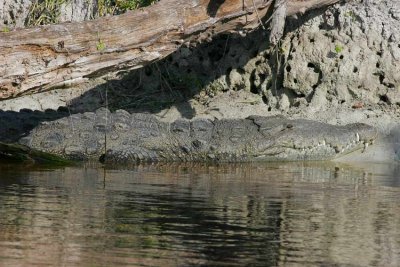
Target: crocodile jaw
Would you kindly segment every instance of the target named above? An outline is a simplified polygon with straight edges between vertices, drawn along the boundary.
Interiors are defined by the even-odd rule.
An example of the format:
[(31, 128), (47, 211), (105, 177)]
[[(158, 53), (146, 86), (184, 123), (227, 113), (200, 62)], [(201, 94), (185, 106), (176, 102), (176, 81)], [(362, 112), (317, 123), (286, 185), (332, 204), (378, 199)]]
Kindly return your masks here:
[(307, 160), (330, 160), (338, 158), (350, 153), (361, 150), (363, 152), (367, 149), (369, 145), (372, 145), (379, 135), (375, 128), (365, 124), (358, 123), (344, 126), (334, 126), (341, 128), (323, 129), (314, 129), (314, 132), (309, 129), (298, 129), (288, 130), (286, 134), (281, 132), (274, 144), (267, 148), (261, 153), (253, 158), (256, 160), (284, 161)]

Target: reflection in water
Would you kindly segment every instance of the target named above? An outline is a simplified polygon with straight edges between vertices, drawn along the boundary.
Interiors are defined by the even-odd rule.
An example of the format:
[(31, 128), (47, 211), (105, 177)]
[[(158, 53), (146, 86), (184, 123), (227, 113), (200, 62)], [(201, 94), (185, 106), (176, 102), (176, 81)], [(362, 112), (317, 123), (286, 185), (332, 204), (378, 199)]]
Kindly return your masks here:
[(0, 166), (0, 266), (119, 266), (222, 266), (287, 266), (320, 265), (383, 266), (398, 266), (400, 259), (400, 188), (399, 165), (382, 164), (361, 166), (349, 166), (332, 163), (260, 163), (211, 166), (188, 164), (140, 166), (125, 170), (103, 169), (97, 166), (70, 167), (52, 170), (27, 170), (17, 169), (13, 166)]

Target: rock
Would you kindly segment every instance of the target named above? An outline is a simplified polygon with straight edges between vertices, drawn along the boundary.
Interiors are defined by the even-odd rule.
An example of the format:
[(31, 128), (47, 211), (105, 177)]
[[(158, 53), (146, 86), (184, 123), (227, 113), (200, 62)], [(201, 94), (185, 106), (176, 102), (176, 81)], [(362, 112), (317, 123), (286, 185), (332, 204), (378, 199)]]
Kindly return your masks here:
[[(389, 88), (400, 83), (400, 68), (399, 59), (400, 47), (396, 44), (390, 44), (390, 36), (400, 36), (400, 25), (396, 19), (395, 10), (399, 10), (400, 2), (386, 0), (377, 5), (371, 2), (355, 3), (348, 3), (344, 5), (336, 5), (330, 9), (331, 17), (337, 17), (336, 26), (332, 27), (332, 21), (327, 25), (324, 16), (314, 17), (309, 24), (303, 22), (308, 18), (303, 18), (298, 23), (303, 24), (297, 32), (289, 33), (287, 38), (291, 38), (291, 49), (286, 52), (288, 60), (283, 82), (284, 86), (297, 94), (308, 96), (321, 85), (320, 81), (324, 81), (324, 86), (330, 85), (327, 93), (335, 93), (339, 100), (348, 102), (355, 96), (365, 98), (371, 103), (379, 103), (379, 96)], [(310, 13), (309, 18), (314, 16)]]
[(327, 104), (327, 99), (326, 97), (327, 91), (326, 87), (320, 87), (316, 89), (310, 104), (310, 107), (313, 112), (314, 112), (325, 109)]
[(285, 111), (289, 109), (290, 107), (290, 102), (288, 96), (286, 94), (282, 94), (280, 99), (279, 102), (279, 109), (283, 111)]
[(244, 85), (244, 83), (242, 75), (236, 70), (232, 70), (229, 75), (229, 85), (231, 89), (243, 89)]
[(387, 94), (386, 95), (388, 99), (388, 100), (391, 104), (395, 104), (399, 105), (400, 103), (400, 86), (397, 88), (395, 88), (389, 89)]

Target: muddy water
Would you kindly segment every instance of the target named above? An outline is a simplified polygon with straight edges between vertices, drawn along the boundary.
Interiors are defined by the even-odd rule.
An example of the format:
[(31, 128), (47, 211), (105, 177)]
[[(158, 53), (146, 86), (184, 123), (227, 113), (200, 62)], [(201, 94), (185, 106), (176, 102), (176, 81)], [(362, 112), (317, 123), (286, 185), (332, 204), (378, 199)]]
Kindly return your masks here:
[(343, 165), (332, 163), (290, 163), (286, 164), (251, 164), (208, 166), (195, 164), (187, 165), (159, 165), (104, 169), (100, 166), (81, 166), (58, 169), (32, 169), (6, 165), (0, 166), (0, 266), (278, 266), (400, 266), (400, 165), (391, 164)]

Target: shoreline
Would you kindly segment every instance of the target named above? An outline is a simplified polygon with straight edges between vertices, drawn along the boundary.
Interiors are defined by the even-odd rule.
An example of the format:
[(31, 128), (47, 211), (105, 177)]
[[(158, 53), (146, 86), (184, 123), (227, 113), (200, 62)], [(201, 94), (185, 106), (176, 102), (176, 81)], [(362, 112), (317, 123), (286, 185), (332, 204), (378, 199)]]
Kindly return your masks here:
[[(105, 77), (91, 80), (87, 83), (70, 89), (62, 89), (0, 101), (0, 110), (9, 110), (37, 113), (45, 121), (56, 119), (58, 114), (53, 112), (62, 106), (63, 117), (108, 106), (112, 110), (123, 109), (132, 112), (154, 113), (161, 121), (170, 121), (180, 118), (243, 118), (253, 115), (271, 116), (282, 115), (290, 119), (309, 119), (336, 125), (363, 123), (376, 127), (382, 136), (378, 151), (368, 156), (360, 155), (367, 159), (400, 158), (400, 38), (400, 2), (381, 0), (379, 4), (355, 2), (335, 5), (325, 10), (314, 10), (296, 18), (287, 18), (285, 34), (279, 47), (272, 49), (267, 42), (267, 33), (263, 30), (254, 31), (246, 36), (222, 35), (210, 42), (182, 48), (165, 59), (142, 69), (109, 74)], [(24, 116), (21, 112), (17, 112), (15, 116)]]

